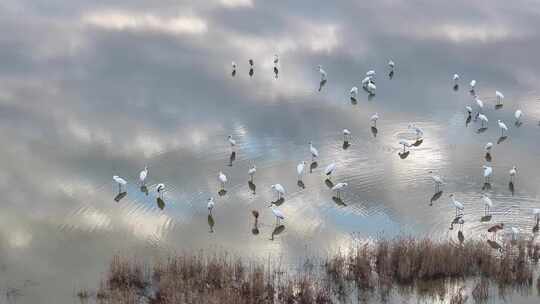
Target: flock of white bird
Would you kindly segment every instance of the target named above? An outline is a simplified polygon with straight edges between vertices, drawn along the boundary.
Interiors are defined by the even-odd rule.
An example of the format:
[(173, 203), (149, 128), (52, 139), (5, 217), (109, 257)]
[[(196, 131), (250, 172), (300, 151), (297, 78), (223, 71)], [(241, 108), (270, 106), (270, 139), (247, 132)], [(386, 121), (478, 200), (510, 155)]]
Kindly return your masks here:
[[(477, 106), (475, 120), (480, 120), (481, 128), (487, 128), (489, 120), (484, 111), (484, 104), (476, 93), (476, 80), (471, 80), (470, 85), (470, 92)], [(282, 201), (287, 193), (283, 185), (276, 183), (269, 187), (276, 195), (277, 200), (269, 204), (277, 223), (285, 219), (284, 213), (277, 208), (277, 202)], [(375, 70), (369, 70), (362, 82), (362, 87), (369, 96), (374, 96), (377, 88), (375, 84), (376, 74)], [(449, 194), (451, 202), (455, 207), (455, 217), (454, 222), (463, 225), (464, 221), (465, 206), (455, 198), (455, 194)], [(336, 193), (335, 199), (341, 199), (341, 193), (349, 184), (345, 182), (341, 182), (331, 186), (331, 191)], [(485, 207), (485, 216), (489, 216), (493, 203), (490, 197), (485, 193), (480, 197)], [(436, 188), (436, 193), (442, 194), (440, 187), (445, 184), (443, 178), (429, 171)], [(219, 192), (224, 192), (228, 180), (227, 175), (220, 170), (217, 177), (220, 188)], [(319, 92), (328, 80), (328, 75), (321, 65), (316, 68), (320, 74)], [(488, 185), (493, 175), (493, 167), (483, 164), (483, 178)], [(302, 160), (296, 167), (298, 181), (302, 183), (302, 178), (306, 170), (307, 162)], [(408, 128), (416, 134), (416, 142), (423, 141), (424, 131), (413, 124), (409, 124)], [(336, 163), (331, 163), (322, 171), (329, 181), (337, 167)], [(144, 187), (149, 174), (147, 165), (139, 174), (139, 184)], [(118, 186), (119, 193), (122, 193), (122, 189), (127, 183), (126, 179), (116, 175), (112, 179)], [(309, 141), (309, 152), (313, 162), (319, 157), (319, 150)], [(501, 131), (501, 138), (506, 138), (508, 131), (508, 127), (503, 121), (497, 120), (498, 126)], [(255, 165), (251, 164), (248, 170), (249, 182), (253, 183), (257, 169)], [(496, 107), (501, 107), (505, 96), (499, 91), (495, 91)], [(524, 112), (519, 109), (514, 112), (515, 125), (519, 127)], [(540, 221), (540, 208), (534, 208), (532, 212), (536, 222), (535, 228), (537, 231)], [(492, 142), (488, 142), (484, 147), (487, 161), (491, 159)], [(159, 197), (163, 198), (165, 187), (164, 183), (158, 183), (155, 190)], [(279, 71), (278, 67), (279, 59), (277, 54), (273, 57), (274, 69), (274, 75), (277, 80)], [(346, 145), (352, 138), (351, 130), (343, 129), (343, 139)], [(370, 118), (371, 127), (375, 128), (380, 117), (378, 113), (374, 113)], [(359, 93), (358, 87), (353, 86), (350, 91), (351, 101), (355, 101)], [(400, 140), (399, 144), (403, 146), (402, 153), (406, 153), (406, 148), (415, 145), (407, 140)], [(211, 196), (207, 202), (207, 208), (210, 215), (215, 205), (215, 199)], [(517, 173), (517, 167), (513, 166), (509, 171), (510, 183), (513, 183)], [(500, 223), (489, 228), (488, 232), (494, 233), (504, 228), (504, 224)], [(231, 149), (235, 154), (236, 141), (230, 134), (227, 139)], [(390, 79), (394, 76), (395, 62), (391, 60), (388, 63)], [(454, 90), (458, 90), (460, 77), (457, 73), (453, 75)], [(473, 113), (473, 107), (469, 105), (465, 107), (468, 116), (467, 121), (471, 120)], [(250, 68), (249, 74), (252, 78), (254, 71), (254, 62), (251, 58), (249, 62)], [(232, 62), (232, 77), (236, 75), (238, 66), (235, 62)], [(515, 238), (519, 232), (519, 228), (511, 227), (512, 237)], [(254, 216), (258, 217), (258, 211), (253, 211)]]

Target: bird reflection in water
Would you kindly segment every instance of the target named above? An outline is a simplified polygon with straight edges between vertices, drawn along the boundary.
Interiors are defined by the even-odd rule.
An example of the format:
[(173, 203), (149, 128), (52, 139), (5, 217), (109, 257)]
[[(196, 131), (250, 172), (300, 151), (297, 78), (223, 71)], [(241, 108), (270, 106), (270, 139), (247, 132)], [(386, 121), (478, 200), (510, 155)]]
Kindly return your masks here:
[(318, 163), (315, 161), (313, 161), (310, 165), (310, 173), (312, 173), (314, 169), (316, 169), (318, 167)]
[(489, 182), (485, 182), (483, 185), (482, 189), (483, 191), (487, 190), (491, 190), (491, 184)]
[(156, 203), (159, 209), (163, 210), (165, 207), (165, 202), (162, 198), (158, 197), (157, 196)]
[(350, 97), (350, 103), (353, 105), (357, 105), (357, 103), (358, 103), (356, 98), (354, 97)]
[(472, 116), (469, 114), (465, 122), (466, 127), (468, 127), (468, 126), (470, 123), (472, 119)]
[(248, 181), (248, 186), (254, 196), (256, 193), (256, 186), (252, 181)]
[(442, 196), (443, 192), (442, 190), (440, 191), (439, 191), (434, 194), (433, 195), (430, 200), (430, 206), (431, 206), (434, 204), (432, 203), (436, 201)]
[(121, 192), (117, 194), (114, 198), (114, 201), (118, 202), (122, 199), (127, 195), (127, 192), (125, 191), (123, 192)]
[(507, 139), (507, 136), (502, 136), (497, 140), (497, 144), (501, 144), (503, 142)]
[(224, 189), (220, 189), (222, 190), (218, 191), (218, 195), (221, 196), (225, 196), (227, 193), (228, 192)]
[(319, 88), (318, 91), (320, 92), (325, 85), (326, 85), (327, 81), (328, 80), (325, 79), (321, 80), (319, 84)]
[(350, 147), (350, 143), (348, 141), (344, 141), (342, 147), (345, 151), (346, 150)]
[(397, 155), (399, 155), (401, 159), (405, 159), (409, 156), (410, 152), (411, 151), (407, 151), (403, 152), (401, 151), (397, 153), (399, 154)]
[(254, 220), (253, 227), (251, 231), (253, 235), (258, 235), (259, 233), (258, 223), (259, 213), (257, 210), (252, 210), (252, 214), (254, 218)]
[(492, 157), (490, 153), (488, 151), (485, 155), (485, 159), (487, 162), (491, 162), (492, 161)]
[(451, 221), (449, 230), (453, 230), (454, 229), (454, 225), (458, 225), (459, 229), (459, 231), (462, 231), (463, 226), (465, 221), (464, 222), (463, 216), (464, 215), (460, 214), (457, 216)]
[(336, 205), (340, 206), (345, 207), (347, 206), (342, 199), (342, 198), (335, 196), (333, 196), (332, 199)]
[(231, 153), (229, 159), (229, 164), (227, 164), (231, 167), (232, 167), (234, 160), (235, 162), (236, 156), (236, 152), (234, 151), (232, 152)]
[(503, 250), (502, 246), (497, 242), (492, 240), (489, 240), (488, 238), (487, 242), (491, 248), (496, 250), (500, 252), (504, 251)]
[(333, 182), (329, 179), (327, 179), (325, 180), (325, 184), (328, 188), (332, 189), (334, 186)]
[(280, 234), (285, 230), (285, 226), (282, 224), (280, 224), (276, 226), (272, 232), (270, 240), (273, 241), (275, 236), (279, 235)]
[(140, 190), (141, 192), (146, 194), (147, 196), (149, 195), (149, 191), (147, 187), (144, 185), (143, 184), (140, 188)]
[(419, 138), (413, 143), (411, 144), (416, 147), (420, 146), (423, 142), (423, 138)]
[(464, 244), (463, 243), (465, 239), (464, 235), (461, 229), (460, 231), (459, 229), (458, 234), (458, 239), (460, 244)]
[(513, 196), (515, 192), (514, 184), (511, 180), (508, 185), (509, 191), (510, 191), (512, 196)]
[(373, 136), (373, 137), (377, 137), (378, 131), (378, 129), (376, 127), (372, 126), (371, 128), (371, 132)]
[(297, 183), (298, 187), (303, 188), (301, 189), (305, 189), (305, 185), (303, 181), (302, 180), (298, 180)]
[(281, 197), (275, 201), (273, 201), (269, 204), (272, 205), (279, 206), (283, 204), (285, 200), (284, 197)]
[(207, 219), (207, 220), (209, 227), (210, 230), (208, 231), (211, 233), (215, 232), (214, 231), (215, 222), (213, 217), (212, 214), (208, 214)]

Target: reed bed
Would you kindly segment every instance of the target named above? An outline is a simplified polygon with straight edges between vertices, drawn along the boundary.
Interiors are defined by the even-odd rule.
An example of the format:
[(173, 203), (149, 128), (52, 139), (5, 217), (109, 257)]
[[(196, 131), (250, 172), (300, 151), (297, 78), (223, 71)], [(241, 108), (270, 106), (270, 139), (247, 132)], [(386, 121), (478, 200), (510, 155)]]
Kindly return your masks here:
[[(96, 295), (97, 302), (114, 304), (143, 303), (157, 304), (166, 303), (246, 303), (301, 304), (314, 303), (318, 304), (347, 302), (353, 295), (363, 302), (385, 302), (394, 294), (415, 294), (421, 297), (448, 297), (449, 303), (465, 303), (470, 297), (477, 303), (487, 302), (491, 286), (498, 287), (500, 296), (511, 290), (530, 291), (533, 286), (535, 267), (539, 250), (538, 245), (522, 242), (503, 246), (502, 250), (494, 250), (484, 241), (469, 241), (459, 246), (449, 243), (432, 241), (428, 239), (398, 238), (391, 240), (380, 240), (368, 245), (355, 245), (349, 252), (332, 255), (320, 263), (321, 267), (303, 267), (299, 270), (286, 271), (269, 260), (265, 263), (244, 261), (225, 254), (181, 254), (150, 265), (122, 256), (114, 257)], [(471, 285), (470, 295), (460, 286)], [(537, 279), (536, 287), (540, 294), (540, 284)]]

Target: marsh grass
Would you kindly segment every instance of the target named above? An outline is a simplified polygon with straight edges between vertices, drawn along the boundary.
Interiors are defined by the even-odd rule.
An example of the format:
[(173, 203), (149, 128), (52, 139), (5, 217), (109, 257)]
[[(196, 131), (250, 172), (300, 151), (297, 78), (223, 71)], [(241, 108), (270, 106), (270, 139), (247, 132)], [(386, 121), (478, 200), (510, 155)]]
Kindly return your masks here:
[[(436, 242), (427, 239), (399, 238), (391, 240), (380, 240), (368, 245), (355, 245), (346, 253), (336, 253), (321, 263), (322, 267), (303, 267), (297, 271), (284, 271), (279, 263), (275, 264), (270, 258), (266, 263), (245, 261), (225, 254), (183, 254), (156, 262), (152, 266), (124, 257), (114, 256), (105, 278), (96, 294), (99, 303), (149, 303), (153, 304), (170, 303), (296, 303), (300, 304), (314, 303), (319, 304), (345, 302), (354, 292), (362, 302), (367, 302), (376, 295), (381, 302), (385, 302), (396, 292), (401, 295), (409, 295), (414, 293), (420, 297), (443, 299), (448, 296), (449, 303), (464, 303), (470, 295), (477, 304), (488, 301), (490, 286), (498, 286), (500, 296), (511, 290), (531, 291), (535, 266), (538, 247), (526, 242), (505, 245), (502, 251), (493, 250), (487, 243), (480, 241), (468, 241), (459, 246), (450, 243)], [(469, 296), (463, 288), (455, 289), (465, 284), (474, 285)], [(540, 285), (537, 281), (537, 287), (540, 294)]]

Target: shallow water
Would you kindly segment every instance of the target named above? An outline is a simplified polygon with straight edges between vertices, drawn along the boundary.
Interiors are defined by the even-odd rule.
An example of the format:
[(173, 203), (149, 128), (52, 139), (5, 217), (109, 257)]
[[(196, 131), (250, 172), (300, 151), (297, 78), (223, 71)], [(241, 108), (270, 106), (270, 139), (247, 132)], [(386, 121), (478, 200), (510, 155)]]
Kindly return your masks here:
[[(521, 238), (534, 238), (532, 208), (540, 208), (538, 165), (540, 161), (540, 84), (539, 37), (535, 30), (540, 24), (540, 4), (501, 1), (473, 4), (466, 0), (443, 3), (380, 1), (371, 3), (308, 1), (253, 3), (249, 0), (211, 1), (199, 4), (188, 1), (168, 1), (159, 4), (142, 1), (7, 1), (0, 3), (2, 35), (0, 39), (0, 124), (1, 152), (0, 189), (3, 195), (0, 219), (0, 284), (3, 300), (21, 303), (73, 303), (76, 290), (96, 287), (113, 254), (119, 253), (151, 258), (173, 251), (221, 249), (250, 258), (279, 257), (293, 263), (308, 255), (324, 255), (348, 247), (351, 240), (413, 235), (458, 241), (459, 224), (449, 229), (456, 213), (448, 195), (452, 192), (465, 206), (463, 238), (490, 238), (486, 228), (503, 221), (507, 228), (496, 237), (500, 243), (510, 239), (510, 226), (519, 227)], [(478, 81), (476, 92), (484, 102), (489, 122), (483, 133), (474, 117), (467, 125), (466, 104), (475, 107), (468, 85), (471, 78)], [(280, 182), (288, 192), (279, 208), (285, 213), (284, 229), (275, 230), (275, 221), (268, 205), (275, 197), (269, 185)], [(360, 85), (366, 71), (376, 69), (377, 94), (371, 99), (361, 90), (356, 103), (349, 101), (349, 89)], [(303, 177), (304, 189), (297, 184), (296, 165), (303, 160), (310, 162), (309, 140), (320, 150), (317, 166)], [(332, 161), (338, 165), (331, 182), (348, 182), (340, 200), (334, 199), (322, 171)], [(414, 139), (409, 122), (424, 129), (424, 142), (411, 148), (405, 158), (400, 157), (399, 139)], [(483, 147), (489, 140), (495, 144), (490, 163), (495, 172), (489, 189), (485, 189), (481, 166), (486, 164)], [(494, 202), (490, 222), (480, 222), (485, 210), (479, 196), (486, 191)], [(137, 183), (138, 171), (149, 165), (148, 194), (141, 192)], [(225, 196), (218, 196), (217, 172), (221, 170), (229, 177)], [(127, 194), (119, 196), (111, 175), (127, 178)], [(446, 181), (439, 196), (428, 172), (432, 170)], [(498, 119), (504, 120), (510, 128), (506, 139), (499, 143)], [(328, 72), (328, 81), (319, 93), (318, 63)], [(279, 78), (273, 79), (272, 54), (280, 54)], [(513, 112), (520, 107), (525, 113), (521, 127), (514, 126)], [(248, 184), (247, 170), (252, 162), (258, 166), (253, 185)], [(352, 130), (351, 145), (344, 150), (342, 128)], [(496, 110), (495, 89), (505, 93), (504, 107)], [(160, 182), (166, 185), (163, 201), (158, 201), (154, 186)], [(208, 197), (216, 197), (216, 206), (210, 219), (206, 207)], [(519, 174), (510, 189), (508, 170), (517, 165)], [(389, 80), (387, 62), (391, 58), (396, 62), (395, 75)], [(536, 303), (537, 297), (517, 297), (511, 303)], [(237, 140), (234, 160), (226, 136), (231, 135)], [(455, 72), (461, 75), (460, 88), (455, 92), (451, 78)], [(369, 117), (378, 111), (377, 132), (371, 128)], [(256, 62), (253, 77), (248, 76), (250, 57)], [(236, 76), (231, 78), (231, 60), (239, 64)], [(257, 230), (250, 210), (260, 211)]]

